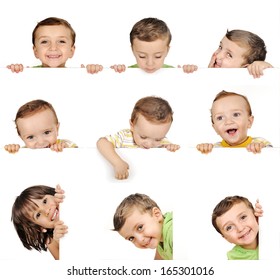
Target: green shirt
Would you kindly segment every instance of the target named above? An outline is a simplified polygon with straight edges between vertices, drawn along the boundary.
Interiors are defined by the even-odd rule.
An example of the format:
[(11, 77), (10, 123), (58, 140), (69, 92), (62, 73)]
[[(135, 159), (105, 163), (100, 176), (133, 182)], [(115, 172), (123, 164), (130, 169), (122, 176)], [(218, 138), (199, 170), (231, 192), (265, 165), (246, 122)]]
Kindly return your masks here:
[[(174, 68), (174, 67), (169, 65), (163, 64), (162, 68)], [(139, 68), (138, 64), (133, 64), (135, 65), (128, 66), (128, 68)]]
[(160, 256), (165, 260), (172, 260), (173, 258), (173, 213), (171, 212), (167, 212), (164, 216), (163, 226), (162, 231), (162, 236), (163, 242), (160, 242), (157, 248), (157, 250)]
[(238, 245), (237, 245), (233, 247), (233, 249), (228, 252), (227, 253), (228, 260), (258, 260), (259, 258), (259, 251), (257, 246), (257, 249), (246, 249)]

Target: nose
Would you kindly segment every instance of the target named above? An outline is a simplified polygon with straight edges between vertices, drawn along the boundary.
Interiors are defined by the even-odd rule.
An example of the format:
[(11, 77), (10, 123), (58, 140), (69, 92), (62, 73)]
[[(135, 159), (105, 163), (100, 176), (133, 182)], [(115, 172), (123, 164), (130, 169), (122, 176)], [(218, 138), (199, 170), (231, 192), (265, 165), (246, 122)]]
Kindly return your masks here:
[(49, 145), (48, 144), (42, 137), (41, 137), (38, 137), (37, 140), (36, 144), (36, 148), (44, 148)]
[(223, 123), (227, 124), (225, 125), (232, 124), (232, 119), (229, 117), (225, 117), (225, 122)]
[(223, 53), (220, 49), (220, 51), (217, 51), (216, 54), (216, 58), (218, 59), (222, 59), (223, 57)]
[(237, 223), (236, 227), (238, 232), (242, 232), (244, 228), (244, 225), (241, 223)]
[(148, 149), (152, 148), (156, 146), (154, 141), (152, 140), (146, 140), (144, 144), (145, 148), (149, 148)]
[(141, 247), (142, 246), (144, 241), (144, 237), (142, 235), (138, 234), (137, 233), (134, 237), (134, 242), (135, 246), (139, 247), (140, 246)]
[(56, 50), (57, 46), (55, 42), (51, 42), (49, 48), (51, 50)]
[(50, 208), (48, 208), (47, 206), (45, 207), (44, 208), (42, 211), (45, 215), (47, 217), (48, 217), (50, 212)]
[(155, 63), (153, 63), (153, 58), (152, 57), (148, 57), (146, 61), (147, 66), (151, 66)]

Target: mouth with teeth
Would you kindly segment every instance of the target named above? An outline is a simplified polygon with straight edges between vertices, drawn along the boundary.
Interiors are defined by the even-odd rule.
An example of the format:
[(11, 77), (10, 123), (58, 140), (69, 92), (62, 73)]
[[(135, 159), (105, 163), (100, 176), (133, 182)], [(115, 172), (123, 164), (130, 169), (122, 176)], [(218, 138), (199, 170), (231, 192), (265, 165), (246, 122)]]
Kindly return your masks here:
[(56, 208), (51, 218), (51, 221), (53, 221), (57, 219), (58, 219), (59, 212), (60, 211)]
[(50, 59), (58, 59), (62, 56), (60, 55), (47, 55), (47, 58)]
[(226, 130), (226, 133), (231, 136), (234, 136), (236, 134), (237, 130), (238, 129), (230, 129)]
[(246, 239), (251, 232), (251, 230), (247, 231), (246, 233), (239, 237), (239, 239)]

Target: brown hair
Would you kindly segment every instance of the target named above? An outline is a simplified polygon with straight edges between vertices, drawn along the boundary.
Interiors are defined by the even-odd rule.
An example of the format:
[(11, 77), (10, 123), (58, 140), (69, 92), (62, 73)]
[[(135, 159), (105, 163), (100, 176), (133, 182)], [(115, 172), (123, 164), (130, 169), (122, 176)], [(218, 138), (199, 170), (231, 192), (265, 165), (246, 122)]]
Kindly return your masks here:
[(222, 234), (219, 227), (218, 226), (216, 221), (218, 217), (222, 216), (222, 215), (228, 211), (235, 205), (242, 202), (249, 208), (254, 212), (254, 208), (252, 204), (247, 198), (240, 196), (236, 196), (238, 195), (234, 196), (229, 196), (220, 201), (216, 206), (213, 211), (212, 216), (212, 224), (217, 231), (218, 232), (221, 234)]
[[(233, 92), (228, 92), (224, 90), (223, 90), (217, 94), (212, 103), (213, 106), (214, 102), (223, 98), (230, 96), (238, 96), (244, 99), (246, 103), (247, 109), (249, 116), (252, 116), (252, 112), (250, 104), (246, 96)], [(212, 110), (212, 108), (211, 111), (211, 119), (213, 125), (214, 121), (213, 123)]]
[(249, 48), (248, 49), (248, 51), (244, 54), (245, 64), (250, 64), (254, 62), (255, 61), (265, 61), (267, 50), (266, 52), (266, 47), (264, 41), (257, 35), (251, 32), (242, 30), (234, 30), (228, 31), (227, 29), (227, 32), (225, 36), (231, 41), (236, 43), (240, 46)]
[(53, 112), (55, 119), (57, 125), (58, 123), (58, 119), (55, 111), (53, 107), (49, 102), (43, 100), (37, 99), (39, 100), (33, 100), (23, 105), (19, 108), (15, 119), (16, 127), (18, 135), (20, 135), (20, 133), (17, 124), (17, 120), (20, 118), (24, 118), (28, 116), (31, 116), (41, 111), (49, 109), (50, 110)]
[(173, 112), (171, 107), (167, 101), (159, 97), (151, 96), (147, 96), (149, 97), (140, 98), (142, 99), (138, 100), (133, 109), (131, 116), (131, 121), (134, 125), (135, 124), (137, 120), (139, 115), (142, 115), (148, 121), (155, 123), (163, 123), (172, 122), (173, 120)]
[(136, 38), (142, 41), (151, 42), (152, 42), (158, 39), (163, 39), (168, 38), (168, 42), (167, 45), (169, 46), (170, 43), (172, 38), (171, 32), (165, 22), (156, 18), (144, 18), (136, 23), (133, 27), (130, 33), (130, 42), (132, 46), (133, 44), (133, 40)]
[(34, 46), (35, 44), (36, 33), (39, 27), (44, 26), (51, 26), (62, 25), (70, 30), (71, 34), (72, 44), (72, 46), (74, 46), (76, 37), (76, 34), (70, 23), (63, 19), (55, 17), (49, 17), (37, 23), (37, 24), (32, 33), (32, 42)]
[(53, 229), (47, 229), (47, 232), (42, 232), (41, 227), (32, 221), (29, 212), (38, 206), (31, 200), (34, 199), (42, 199), (46, 195), (55, 195), (55, 190), (54, 188), (42, 185), (38, 185), (27, 188), (18, 196), (16, 198), (12, 208), (12, 214), (11, 219), (13, 223), (17, 233), (24, 247), (29, 250), (34, 249), (38, 251), (47, 251), (47, 242), (53, 238)]
[(126, 220), (135, 208), (139, 210), (142, 214), (147, 212), (151, 214), (152, 216), (152, 211), (155, 206), (159, 209), (160, 209), (156, 202), (153, 200), (148, 196), (144, 194), (135, 193), (130, 195), (123, 200), (117, 208), (114, 215), (113, 219), (114, 227), (114, 231), (118, 231), (122, 228), (125, 223)]

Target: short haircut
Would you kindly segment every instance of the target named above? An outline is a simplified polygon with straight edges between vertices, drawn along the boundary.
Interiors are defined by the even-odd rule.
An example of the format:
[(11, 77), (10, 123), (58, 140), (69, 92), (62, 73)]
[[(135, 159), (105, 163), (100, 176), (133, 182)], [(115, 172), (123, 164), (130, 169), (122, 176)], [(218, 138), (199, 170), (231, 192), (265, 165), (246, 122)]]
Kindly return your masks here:
[[(213, 106), (214, 102), (223, 98), (230, 96), (238, 96), (244, 99), (245, 100), (247, 109), (249, 116), (252, 116), (252, 111), (249, 100), (248, 99), (246, 96), (233, 92), (230, 92), (223, 90), (217, 94), (212, 103)], [(211, 111), (211, 119), (213, 125), (214, 121), (213, 123), (212, 110), (212, 108)]]
[(35, 44), (36, 33), (39, 27), (44, 26), (53, 26), (62, 25), (70, 30), (71, 34), (72, 44), (73, 47), (75, 45), (76, 35), (76, 34), (69, 22), (63, 19), (55, 17), (49, 17), (37, 23), (37, 24), (32, 33), (32, 42), (34, 46)]
[(114, 231), (118, 231), (122, 228), (125, 223), (127, 218), (131, 215), (134, 209), (141, 211), (139, 212), (145, 214), (143, 213), (149, 212), (152, 216), (152, 211), (155, 206), (159, 209), (160, 209), (156, 202), (153, 200), (148, 196), (144, 194), (135, 193), (130, 195), (123, 200), (117, 208), (114, 215), (113, 219), (114, 227)]
[(13, 223), (17, 233), (24, 247), (29, 250), (34, 249), (38, 251), (47, 251), (47, 242), (53, 238), (53, 229), (47, 229), (47, 232), (42, 232), (41, 227), (32, 221), (29, 212), (36, 208), (38, 206), (31, 199), (42, 199), (46, 195), (55, 195), (55, 189), (51, 187), (43, 185), (37, 185), (25, 189), (20, 195), (16, 197), (15, 201), (12, 208), (12, 214), (11, 219)]
[(218, 233), (222, 234), (220, 229), (218, 226), (216, 221), (218, 217), (222, 216), (225, 213), (230, 210), (233, 206), (242, 202), (249, 208), (254, 212), (254, 208), (252, 204), (247, 198), (240, 196), (236, 196), (229, 196), (220, 201), (216, 206), (213, 211), (212, 216), (212, 224)]
[(131, 116), (131, 121), (134, 125), (136, 123), (139, 116), (140, 115), (141, 115), (148, 121), (154, 123), (163, 123), (172, 122), (173, 120), (173, 112), (171, 107), (168, 102), (160, 97), (150, 96), (142, 98), (141, 99), (137, 101), (133, 109)]
[(172, 36), (170, 31), (166, 23), (163, 21), (159, 19), (149, 17), (151, 18), (145, 18), (137, 22), (133, 27), (130, 33), (130, 42), (132, 46), (133, 44), (133, 40), (137, 38), (139, 40), (148, 42), (152, 42), (158, 39), (163, 39), (168, 38), (168, 44), (167, 42), (168, 47), (171, 41), (172, 37)]
[(266, 47), (264, 41), (257, 35), (251, 32), (243, 30), (234, 30), (228, 31), (227, 29), (227, 32), (225, 36), (231, 41), (237, 43), (239, 46), (248, 48), (248, 50), (244, 55), (245, 63), (251, 64), (255, 61), (265, 61), (267, 50), (266, 52)]
[(58, 124), (58, 119), (55, 111), (53, 107), (49, 102), (39, 99), (35, 100), (33, 100), (21, 106), (18, 110), (18, 111), (16, 115), (15, 122), (18, 135), (20, 136), (20, 133), (17, 124), (17, 120), (21, 118), (25, 118), (26, 117), (31, 116), (41, 111), (46, 110), (48, 109), (52, 111), (54, 115), (56, 123)]

